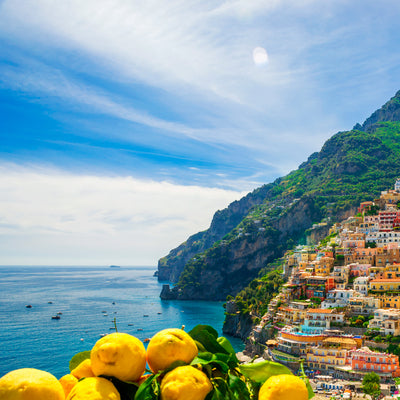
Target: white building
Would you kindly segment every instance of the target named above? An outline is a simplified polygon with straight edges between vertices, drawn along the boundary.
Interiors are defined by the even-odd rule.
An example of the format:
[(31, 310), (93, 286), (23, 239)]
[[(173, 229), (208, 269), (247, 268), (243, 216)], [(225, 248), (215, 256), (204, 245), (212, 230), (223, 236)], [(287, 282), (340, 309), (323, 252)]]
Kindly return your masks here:
[(380, 333), (386, 336), (386, 335), (390, 334), (394, 336), (400, 336), (400, 310), (394, 309), (377, 309), (374, 313), (374, 318), (369, 321), (369, 329), (379, 329)]
[(400, 244), (400, 231), (390, 231), (386, 232), (378, 231), (380, 232), (371, 231), (366, 237), (366, 242), (375, 242), (377, 246), (378, 247), (382, 247), (386, 246), (390, 243), (393, 243)]
[(380, 300), (375, 297), (359, 296), (355, 296), (349, 299), (348, 306), (348, 310), (351, 314), (356, 315), (370, 315), (374, 314), (376, 310), (380, 308)]
[(321, 308), (324, 309), (338, 307), (346, 307), (350, 298), (354, 296), (354, 290), (350, 289), (338, 290), (340, 289), (332, 289), (327, 293), (327, 297), (326, 298), (321, 304)]
[(395, 183), (394, 189), (395, 191), (400, 193), (400, 179), (397, 179)]
[(366, 295), (368, 294), (369, 282), (370, 278), (369, 276), (365, 277), (363, 276), (361, 276), (354, 279), (353, 286), (354, 291), (361, 293), (361, 294)]
[(307, 310), (303, 325), (301, 325), (301, 332), (309, 334), (320, 334), (324, 331), (331, 328), (337, 324), (342, 324), (344, 320), (344, 313), (338, 313), (331, 309), (321, 309), (309, 309)]

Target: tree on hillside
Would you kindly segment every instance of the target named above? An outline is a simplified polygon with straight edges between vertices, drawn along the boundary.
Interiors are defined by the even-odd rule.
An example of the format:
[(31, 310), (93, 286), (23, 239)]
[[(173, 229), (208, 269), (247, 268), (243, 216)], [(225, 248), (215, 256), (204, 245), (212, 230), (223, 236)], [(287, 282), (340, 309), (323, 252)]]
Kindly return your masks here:
[(372, 372), (365, 375), (362, 382), (362, 389), (365, 394), (370, 395), (372, 400), (376, 400), (380, 395), (381, 394), (380, 385), (380, 379), (379, 377), (376, 373)]

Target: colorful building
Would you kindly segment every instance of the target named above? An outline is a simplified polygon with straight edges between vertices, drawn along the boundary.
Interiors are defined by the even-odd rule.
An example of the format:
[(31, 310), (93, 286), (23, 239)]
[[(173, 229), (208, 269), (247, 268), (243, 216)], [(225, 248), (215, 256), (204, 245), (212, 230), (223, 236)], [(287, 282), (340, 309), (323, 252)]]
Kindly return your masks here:
[(393, 296), (385, 295), (379, 297), (380, 303), (380, 307), (378, 308), (387, 309), (400, 309), (400, 296), (397, 295)]
[(355, 279), (353, 283), (353, 289), (357, 292), (361, 294), (366, 296), (368, 293), (369, 287), (369, 283), (370, 279), (369, 276), (360, 276), (356, 278)]
[(275, 322), (273, 323), (277, 323), (279, 322), (288, 325), (300, 325), (304, 320), (306, 313), (306, 309), (302, 309), (290, 307), (279, 307), (273, 321)]
[(303, 325), (301, 325), (301, 332), (309, 334), (320, 334), (334, 326), (343, 324), (344, 320), (344, 313), (339, 313), (332, 309), (324, 309), (320, 308), (318, 309), (309, 309), (307, 310)]
[(289, 354), (298, 355), (307, 355), (307, 350), (310, 346), (314, 346), (322, 342), (326, 337), (326, 335), (320, 334), (316, 335), (310, 334), (306, 334), (299, 332), (295, 332), (287, 330), (282, 330), (278, 335), (277, 340), (278, 344), (277, 348), (281, 351), (285, 352)]
[(312, 298), (314, 297), (324, 299), (328, 291), (336, 287), (334, 276), (308, 276), (306, 279), (306, 289), (305, 294), (307, 298)]
[(359, 207), (358, 208), (357, 212), (359, 213), (363, 213), (363, 212), (368, 210), (373, 206), (376, 204), (372, 201), (364, 201), (366, 202), (361, 202)]
[(306, 359), (308, 367), (315, 370), (319, 370), (324, 373), (328, 373), (336, 368), (343, 367), (348, 363), (348, 354), (350, 350), (354, 350), (358, 347), (355, 339), (347, 337), (329, 337), (324, 339), (320, 345), (312, 347), (308, 350)]
[(393, 264), (387, 264), (384, 268), (380, 276), (381, 277), (385, 279), (387, 279), (400, 278), (400, 264), (395, 263)]
[(373, 352), (367, 347), (363, 347), (363, 348), (355, 350), (350, 351), (351, 366), (353, 370), (367, 373), (374, 372), (382, 376), (389, 376), (396, 377), (400, 376), (399, 360), (398, 356), (392, 354)]
[(376, 279), (372, 279), (369, 283), (369, 289), (370, 291), (379, 292), (396, 292), (400, 291), (400, 278), (384, 279), (386, 278), (374, 278)]
[(396, 246), (397, 247), (390, 246), (392, 245), (388, 245), (386, 246), (377, 248), (377, 253), (375, 257), (375, 265), (378, 266), (385, 266), (388, 264), (399, 263), (400, 261), (400, 249)]
[(328, 276), (333, 268), (334, 264), (334, 258), (332, 257), (328, 257), (324, 256), (313, 262), (314, 267), (315, 275), (320, 276)]
[(371, 264), (365, 263), (360, 263), (356, 262), (358, 263), (353, 263), (349, 264), (349, 276), (352, 277), (367, 277), (369, 274), (369, 269), (371, 266)]
[(380, 306), (381, 302), (378, 298), (374, 297), (360, 296), (355, 296), (357, 297), (350, 298), (348, 304), (348, 312), (353, 315), (373, 315), (377, 309), (381, 308)]
[(381, 211), (380, 210), (378, 214), (379, 218), (379, 231), (388, 232), (393, 230), (393, 225), (395, 220), (400, 217), (400, 210), (398, 210), (394, 208), (389, 208), (389, 209)]
[(399, 336), (400, 334), (400, 311), (396, 309), (383, 309), (379, 308), (374, 313), (374, 318), (369, 321), (369, 329), (375, 329), (379, 330), (380, 334), (384, 335), (384, 336), (388, 335)]
[(326, 298), (321, 304), (321, 308), (325, 309), (328, 308), (342, 307), (346, 307), (348, 304), (349, 299), (354, 296), (355, 292), (354, 290), (350, 289), (331, 289), (327, 294)]

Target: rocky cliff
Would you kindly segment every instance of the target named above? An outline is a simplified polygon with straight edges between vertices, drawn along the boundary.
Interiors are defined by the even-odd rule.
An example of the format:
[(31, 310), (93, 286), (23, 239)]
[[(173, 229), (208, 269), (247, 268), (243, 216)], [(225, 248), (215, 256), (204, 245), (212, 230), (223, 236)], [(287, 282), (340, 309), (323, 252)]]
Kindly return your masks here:
[(195, 234), (189, 237), (186, 241), (176, 248), (171, 250), (167, 256), (160, 259), (158, 263), (158, 281), (164, 281), (177, 282), (187, 262), (195, 255), (208, 249), (216, 242), (221, 239), (239, 224), (242, 220), (254, 206), (261, 204), (267, 195), (271, 185), (265, 185), (250, 193), (241, 199), (230, 204), (226, 209), (217, 211), (214, 215), (209, 229)]
[(237, 337), (245, 341), (249, 335), (253, 327), (254, 322), (252, 317), (248, 314), (241, 314), (235, 302), (233, 300), (226, 303), (226, 307), (225, 318), (223, 328), (223, 333), (232, 336)]

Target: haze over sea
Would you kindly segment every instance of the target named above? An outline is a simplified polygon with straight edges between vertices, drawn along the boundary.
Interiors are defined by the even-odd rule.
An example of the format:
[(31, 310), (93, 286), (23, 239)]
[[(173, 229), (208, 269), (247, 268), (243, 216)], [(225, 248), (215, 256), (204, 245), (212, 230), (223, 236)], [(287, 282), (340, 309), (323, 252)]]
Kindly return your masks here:
[[(184, 324), (186, 332), (198, 324), (211, 324), (221, 335), (224, 316), (223, 302), (169, 301), (161, 301), (159, 296), (162, 286), (153, 275), (156, 267), (126, 267), (120, 268), (100, 267), (0, 266), (0, 376), (14, 369), (28, 367), (42, 369), (52, 373), (58, 378), (69, 372), (68, 365), (72, 356), (78, 352), (91, 349), (101, 334), (114, 332), (114, 317), (119, 332), (126, 332), (141, 339), (150, 338), (159, 330), (169, 327), (180, 327)], [(229, 339), (237, 351), (243, 348), (242, 342), (229, 336)], [(51, 319), (58, 313), (62, 313), (59, 320)], [(25, 306), (32, 305), (32, 309)]]

